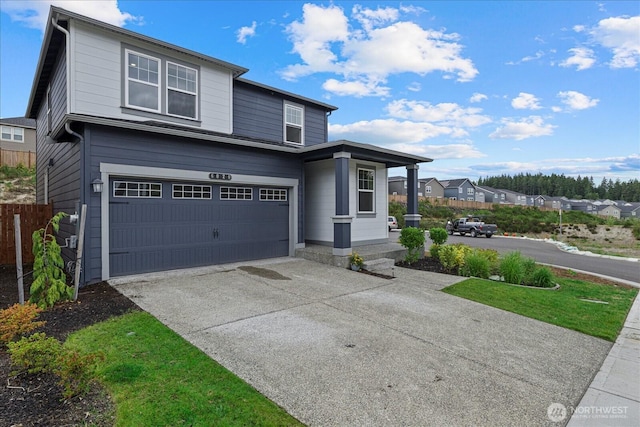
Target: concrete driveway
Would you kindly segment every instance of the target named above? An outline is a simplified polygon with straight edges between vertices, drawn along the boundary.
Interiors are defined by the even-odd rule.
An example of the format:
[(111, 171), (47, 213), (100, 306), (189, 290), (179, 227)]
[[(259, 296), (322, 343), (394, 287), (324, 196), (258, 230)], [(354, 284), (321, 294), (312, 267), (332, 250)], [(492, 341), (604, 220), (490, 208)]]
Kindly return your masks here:
[(611, 347), (609, 342), (445, 294), (439, 290), (460, 280), (456, 277), (396, 268), (394, 280), (384, 279), (300, 259), (286, 258), (184, 271), (175, 276), (164, 274), (112, 280), (112, 284), (125, 295), (304, 423), (315, 426), (563, 425), (567, 420), (555, 424), (546, 413), (552, 403), (576, 407)]

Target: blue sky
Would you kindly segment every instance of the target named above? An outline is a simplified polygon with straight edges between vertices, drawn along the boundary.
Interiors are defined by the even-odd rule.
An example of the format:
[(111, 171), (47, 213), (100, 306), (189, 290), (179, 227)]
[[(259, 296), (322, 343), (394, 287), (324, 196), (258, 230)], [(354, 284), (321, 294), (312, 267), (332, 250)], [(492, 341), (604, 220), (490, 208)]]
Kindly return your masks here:
[[(287, 1), (0, 1), (0, 117), (24, 116), (37, 61), (49, 3), (248, 68), (247, 78), (340, 107), (330, 117), (330, 139), (348, 139), (430, 157), (435, 162), (421, 165), (419, 177), (468, 178), (533, 173), (593, 176), (597, 186), (604, 177), (615, 180), (640, 179), (640, 1), (495, 1), (309, 2)], [(405, 170), (395, 169), (389, 173), (404, 175)]]

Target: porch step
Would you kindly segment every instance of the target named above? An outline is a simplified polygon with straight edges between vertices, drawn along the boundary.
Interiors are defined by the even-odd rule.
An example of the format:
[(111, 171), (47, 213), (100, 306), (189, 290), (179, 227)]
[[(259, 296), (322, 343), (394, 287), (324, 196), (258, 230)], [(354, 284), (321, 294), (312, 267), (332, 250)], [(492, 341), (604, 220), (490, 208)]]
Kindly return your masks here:
[(393, 268), (396, 260), (389, 258), (379, 258), (377, 259), (368, 260), (364, 262), (364, 269), (373, 272), (378, 272), (384, 270), (389, 270)]

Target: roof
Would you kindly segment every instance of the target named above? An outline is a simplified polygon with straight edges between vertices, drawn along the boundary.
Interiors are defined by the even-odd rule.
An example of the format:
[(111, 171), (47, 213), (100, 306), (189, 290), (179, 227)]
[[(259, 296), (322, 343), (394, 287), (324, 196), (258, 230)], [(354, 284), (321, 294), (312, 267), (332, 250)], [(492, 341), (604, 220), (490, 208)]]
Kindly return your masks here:
[(395, 176), (391, 177), (388, 177), (388, 182), (401, 181), (406, 181), (407, 179), (406, 177), (402, 176)]
[(16, 126), (26, 128), (31, 128), (36, 129), (36, 120), (30, 118), (22, 117), (13, 117), (11, 118), (0, 118), (0, 123), (2, 124)]
[(419, 163), (432, 162), (433, 159), (415, 155), (400, 152), (368, 144), (345, 140), (338, 140), (306, 147), (299, 150), (303, 153), (303, 159), (306, 161), (312, 161), (333, 158), (333, 153), (344, 151), (350, 153), (352, 158), (355, 159), (384, 163), (387, 168), (405, 166)]
[(287, 97), (293, 98), (301, 101), (314, 104), (320, 106), (329, 111), (334, 111), (338, 109), (338, 107), (328, 104), (324, 103), (289, 92), (260, 83), (243, 78), (236, 78), (235, 81), (243, 83), (264, 89), (272, 92), (276, 92)]
[(461, 178), (463, 179), (455, 179), (444, 181), (440, 181), (445, 188), (455, 188), (460, 186), (466, 181), (471, 182), (470, 180), (466, 178)]
[(62, 28), (69, 28), (68, 21), (73, 19), (122, 35), (185, 54), (230, 70), (235, 78), (249, 71), (248, 69), (216, 58), (168, 43), (88, 17), (51, 5), (42, 45), (27, 108), (26, 116), (34, 119), (37, 114), (37, 109), (46, 93), (48, 81), (58, 55), (64, 43), (64, 34), (53, 26), (54, 19)]

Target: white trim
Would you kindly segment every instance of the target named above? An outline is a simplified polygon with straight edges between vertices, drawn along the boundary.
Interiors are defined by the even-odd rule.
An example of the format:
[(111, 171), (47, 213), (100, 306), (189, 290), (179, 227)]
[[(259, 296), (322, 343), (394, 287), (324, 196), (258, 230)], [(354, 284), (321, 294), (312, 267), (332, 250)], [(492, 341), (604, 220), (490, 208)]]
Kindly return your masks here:
[[(283, 140), (285, 143), (290, 144), (297, 146), (304, 146), (305, 142), (305, 110), (303, 105), (296, 104), (289, 102), (285, 101), (283, 107)], [(287, 107), (300, 111), (301, 120), (301, 124), (299, 125), (295, 123), (287, 121)], [(289, 125), (300, 129), (300, 142), (291, 141), (287, 140), (287, 126)]]
[[(174, 61), (167, 60), (165, 66), (165, 79), (166, 83), (165, 92), (166, 93), (165, 100), (166, 115), (174, 117), (184, 118), (194, 120), (199, 120), (199, 108), (198, 108), (200, 99), (199, 92), (199, 84), (198, 86), (199, 76), (198, 69), (181, 64)], [(169, 91), (173, 90), (177, 92), (195, 96), (195, 113), (194, 117), (169, 113)], [(181, 67), (195, 72), (195, 92), (190, 91), (177, 88), (170, 87), (169, 82), (169, 65), (174, 65), (177, 67)]]
[[(111, 175), (152, 179), (157, 179), (211, 182), (218, 182), (210, 180), (208, 171), (200, 171), (164, 168), (107, 163), (100, 163), (101, 180), (108, 185)], [(284, 178), (264, 176), (233, 174), (231, 181), (223, 181), (224, 184), (236, 184), (258, 186), (275, 186), (291, 188), (291, 197), (289, 203), (289, 256), (295, 256), (295, 250), (298, 246), (298, 228), (299, 180), (294, 178)], [(102, 280), (110, 279), (109, 249), (110, 245), (109, 236), (109, 191), (102, 191), (101, 196), (101, 206), (100, 210), (101, 220), (101, 239), (102, 245), (101, 250)]]
[[(124, 66), (123, 74), (125, 86), (125, 107), (130, 108), (162, 114), (162, 86), (163, 82), (162, 67), (162, 60), (159, 58), (130, 49), (125, 49)], [(157, 66), (158, 80), (156, 84), (157, 100), (157, 109), (154, 109), (132, 104), (130, 103), (129, 92), (129, 82), (133, 81), (153, 87), (153, 83), (146, 82), (136, 79), (130, 79), (128, 75), (129, 65), (128, 57), (131, 54), (146, 58), (151, 61), (157, 61)]]

